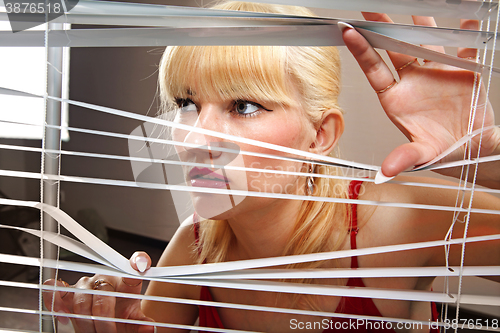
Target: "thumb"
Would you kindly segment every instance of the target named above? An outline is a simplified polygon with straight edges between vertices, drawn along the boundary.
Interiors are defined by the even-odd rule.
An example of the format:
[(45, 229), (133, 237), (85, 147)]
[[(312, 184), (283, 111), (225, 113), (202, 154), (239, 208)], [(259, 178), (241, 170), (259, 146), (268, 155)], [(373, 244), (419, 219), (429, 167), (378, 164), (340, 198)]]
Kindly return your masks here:
[(146, 252), (140, 251), (136, 251), (129, 260), (132, 267), (133, 268), (138, 271), (142, 273), (144, 272), (151, 267), (151, 262), (152, 262), (150, 257)]
[[(142, 273), (149, 269), (151, 265), (152, 260), (148, 254), (142, 251), (137, 251), (139, 252), (135, 252), (129, 260), (131, 267), (141, 273)], [(138, 279), (128, 278), (123, 278), (122, 283), (126, 286), (129, 292), (134, 292), (139, 293), (142, 288), (142, 280)], [(134, 290), (129, 290), (132, 288)]]
[[(137, 333), (156, 333), (157, 331), (157, 330), (156, 326), (150, 325), (152, 326), (146, 325), (139, 325), (138, 330), (137, 328)], [(154, 323), (155, 321), (152, 319), (148, 317), (144, 317), (140, 320), (147, 321)]]
[(393, 177), (410, 168), (416, 165), (419, 165), (429, 161), (437, 155), (434, 149), (428, 145), (418, 142), (410, 142), (402, 145), (393, 150), (385, 159), (382, 164), (381, 171), (387, 177)]
[(132, 333), (156, 333), (156, 326), (150, 324), (145, 322), (147, 322), (154, 323), (156, 322), (152, 319), (144, 315), (140, 306), (133, 309), (129, 315), (128, 319), (138, 320), (146, 323), (143, 323), (145, 324), (127, 326), (127, 330), (125, 331)]

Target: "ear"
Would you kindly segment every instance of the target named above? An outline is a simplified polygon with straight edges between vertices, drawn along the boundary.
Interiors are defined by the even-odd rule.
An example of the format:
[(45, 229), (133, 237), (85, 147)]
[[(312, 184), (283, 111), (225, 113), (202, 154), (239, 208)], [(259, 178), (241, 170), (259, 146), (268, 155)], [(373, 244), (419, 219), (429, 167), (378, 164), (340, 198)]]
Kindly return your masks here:
[(344, 119), (342, 114), (340, 110), (335, 109), (331, 109), (324, 112), (323, 117), (319, 125), (316, 126), (316, 137), (313, 143), (310, 147), (309, 151), (318, 154), (325, 155), (329, 155), (336, 145), (342, 134), (344, 130)]

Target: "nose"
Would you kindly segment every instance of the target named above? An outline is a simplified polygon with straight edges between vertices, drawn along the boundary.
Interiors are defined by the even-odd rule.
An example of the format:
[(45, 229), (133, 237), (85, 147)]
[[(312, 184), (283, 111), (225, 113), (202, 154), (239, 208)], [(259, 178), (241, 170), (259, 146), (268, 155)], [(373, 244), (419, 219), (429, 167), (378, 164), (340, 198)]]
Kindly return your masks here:
[[(187, 143), (194, 144), (194, 147), (186, 147), (186, 152), (194, 154), (203, 159), (214, 159), (220, 157), (221, 153), (216, 147), (222, 147), (222, 139), (215, 136), (208, 135), (194, 131), (189, 131), (185, 137), (183, 142)], [(221, 124), (220, 113), (217, 106), (212, 104), (208, 104), (202, 106), (198, 113), (196, 120), (193, 127), (201, 129), (205, 129), (217, 132), (220, 132)], [(212, 148), (216, 148), (217, 149), (213, 150)]]

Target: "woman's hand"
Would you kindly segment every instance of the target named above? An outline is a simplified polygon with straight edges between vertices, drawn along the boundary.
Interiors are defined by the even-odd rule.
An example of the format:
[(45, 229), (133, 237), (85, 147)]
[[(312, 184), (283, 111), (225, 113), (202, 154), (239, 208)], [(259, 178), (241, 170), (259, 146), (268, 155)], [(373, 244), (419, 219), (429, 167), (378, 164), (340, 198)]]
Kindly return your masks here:
[[(387, 156), (382, 165), (382, 172), (385, 176), (392, 177), (411, 167), (428, 162), (448, 148), (458, 140), (467, 134), (469, 123), (469, 117), (474, 86), (479, 89), (478, 76), (472, 72), (434, 62), (426, 62), (422, 65), (413, 57), (393, 52), (387, 52), (400, 77), (400, 83), (392, 85), (395, 81), (392, 73), (379, 55), (355, 29), (343, 28), (344, 42), (356, 59), (372, 87), (377, 93), (382, 106), (390, 119), (407, 137), (411, 142), (396, 148)], [(476, 114), (473, 120), (472, 130), (481, 129), (484, 115), (484, 127), (495, 125), (492, 107), (485, 97), (485, 88), (481, 86)], [(481, 143), (480, 156), (500, 154), (500, 128), (484, 131)], [(495, 181), (500, 185), (500, 168), (498, 164), (493, 169), (481, 166), (478, 183), (484, 178), (487, 186), (496, 187)], [(392, 22), (386, 14), (364, 13), (365, 19), (375, 21)], [(474, 60), (476, 56), (476, 49), (458, 49), (458, 57)], [(434, 19), (426, 17), (413, 17), (415, 25), (435, 26)], [(478, 29), (478, 22), (471, 20), (461, 20), (461, 29)], [(447, 160), (463, 159), (465, 146), (462, 147), (449, 156)], [(479, 135), (473, 139), (471, 150), (473, 158), (477, 156), (480, 139)], [(460, 177), (460, 170), (444, 169), (438, 172), (451, 176)], [(435, 51), (444, 52), (444, 47), (425, 46)]]
[[(75, 292), (58, 291), (54, 293), (49, 291), (44, 292), (44, 303), (47, 309), (51, 310), (53, 302), (53, 312), (58, 312), (106, 317), (149, 321), (154, 322), (142, 313), (140, 300), (79, 292), (79, 290), (88, 289), (136, 294), (140, 294), (142, 289), (142, 280), (99, 275), (91, 277), (82, 277), (76, 284), (70, 287), (75, 288)], [(99, 333), (130, 332), (151, 333), (155, 331), (154, 326), (137, 325), (116, 323), (112, 321), (94, 320), (70, 318), (76, 332), (87, 333)], [(136, 252), (130, 259), (131, 266), (139, 272), (143, 272), (151, 267), (151, 259), (145, 252)], [(68, 286), (66, 282), (50, 279), (43, 284), (47, 285)], [(68, 323), (69, 319), (61, 315), (58, 319), (62, 324)]]

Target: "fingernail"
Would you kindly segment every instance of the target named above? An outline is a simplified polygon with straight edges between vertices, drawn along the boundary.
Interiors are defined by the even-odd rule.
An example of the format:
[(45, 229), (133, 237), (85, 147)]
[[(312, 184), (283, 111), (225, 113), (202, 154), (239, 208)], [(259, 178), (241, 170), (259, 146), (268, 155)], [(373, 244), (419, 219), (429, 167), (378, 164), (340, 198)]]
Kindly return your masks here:
[(341, 22), (338, 22), (337, 24), (339, 28), (342, 32), (347, 29), (350, 28), (350, 29), (354, 29), (355, 28), (351, 25), (347, 23), (343, 22), (339, 21)]
[(377, 173), (375, 177), (374, 183), (377, 184), (381, 184), (386, 182), (396, 177), (388, 177), (384, 175), (380, 169)]
[(147, 258), (141, 256), (137, 256), (139, 257), (136, 257), (135, 261), (137, 268), (141, 273), (145, 271), (147, 267), (148, 263), (148, 262)]

